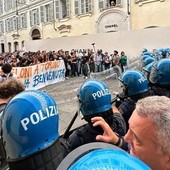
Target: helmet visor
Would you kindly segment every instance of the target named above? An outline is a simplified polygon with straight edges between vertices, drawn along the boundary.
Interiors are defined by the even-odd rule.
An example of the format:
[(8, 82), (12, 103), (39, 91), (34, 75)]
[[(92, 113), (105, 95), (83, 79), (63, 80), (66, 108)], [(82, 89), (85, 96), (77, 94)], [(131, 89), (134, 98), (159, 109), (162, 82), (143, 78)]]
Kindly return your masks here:
[(146, 71), (145, 70), (144, 74), (147, 78), (148, 79), (149, 79), (150, 73)]
[(161, 53), (156, 53), (156, 56), (157, 60), (160, 60), (162, 57)]
[(83, 115), (81, 113), (81, 108), (82, 104), (79, 94), (77, 94), (77, 103), (76, 101), (77, 105), (77, 108), (78, 114), (81, 119), (83, 119)]
[(127, 85), (123, 84), (124, 83), (120, 80), (122, 79), (119, 79), (119, 87), (121, 90), (124, 96), (125, 95), (126, 97), (127, 93)]
[(159, 77), (158, 73), (158, 69), (153, 65), (152, 70), (151, 68), (150, 79), (149, 77), (150, 82), (154, 84), (155, 83), (156, 83)]
[(143, 62), (142, 60), (142, 67), (145, 67), (146, 65), (145, 59)]

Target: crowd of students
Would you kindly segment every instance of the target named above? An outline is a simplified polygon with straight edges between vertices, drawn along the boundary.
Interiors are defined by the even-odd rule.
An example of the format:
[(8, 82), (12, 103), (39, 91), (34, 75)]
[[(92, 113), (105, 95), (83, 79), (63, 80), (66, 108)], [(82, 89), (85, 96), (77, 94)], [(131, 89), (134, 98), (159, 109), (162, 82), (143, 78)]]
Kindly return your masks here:
[(127, 66), (127, 57), (123, 51), (119, 54), (117, 50), (113, 50), (113, 54), (108, 54), (108, 52), (103, 53), (101, 49), (94, 53), (94, 50), (89, 49), (87, 52), (85, 51), (78, 53), (74, 50), (69, 51), (65, 51), (61, 50), (55, 51), (50, 51), (24, 52), (4, 53), (0, 55), (0, 66), (1, 66), (6, 63), (8, 63), (13, 67), (22, 67), (35, 65), (41, 63), (48, 61), (60, 60), (63, 59), (65, 64), (66, 71), (66, 75), (64, 76), (68, 79), (70, 77), (78, 76), (81, 74), (85, 77), (83, 78), (88, 78), (90, 73), (93, 72), (99, 72), (110, 68), (116, 65), (119, 65), (123, 71), (125, 66)]

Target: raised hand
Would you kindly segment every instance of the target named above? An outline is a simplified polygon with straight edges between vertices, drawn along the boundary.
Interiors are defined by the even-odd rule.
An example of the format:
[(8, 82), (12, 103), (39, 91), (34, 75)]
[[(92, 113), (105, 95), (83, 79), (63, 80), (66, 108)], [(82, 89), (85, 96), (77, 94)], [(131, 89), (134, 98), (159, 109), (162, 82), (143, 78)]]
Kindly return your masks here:
[(94, 127), (99, 126), (101, 126), (104, 132), (103, 131), (103, 135), (97, 135), (96, 138), (97, 141), (100, 141), (114, 144), (117, 143), (118, 139), (119, 141), (119, 137), (115, 134), (117, 133), (113, 132), (109, 125), (108, 125), (102, 117), (95, 117), (91, 119), (91, 123), (92, 122)]

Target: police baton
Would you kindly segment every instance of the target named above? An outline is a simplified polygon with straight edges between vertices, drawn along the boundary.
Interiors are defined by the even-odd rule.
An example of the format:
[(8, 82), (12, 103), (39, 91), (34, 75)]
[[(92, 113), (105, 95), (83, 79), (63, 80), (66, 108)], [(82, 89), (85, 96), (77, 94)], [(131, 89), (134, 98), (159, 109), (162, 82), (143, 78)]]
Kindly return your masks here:
[(78, 111), (77, 110), (74, 116), (69, 124), (62, 137), (65, 138), (66, 138), (70, 130), (78, 115)]
[(128, 97), (126, 96), (122, 96), (121, 94), (117, 94), (116, 97), (111, 100), (111, 104), (113, 104), (117, 107), (119, 107), (122, 102)]
[(111, 100), (111, 104), (114, 104), (115, 102), (120, 100), (121, 99), (117, 96)]

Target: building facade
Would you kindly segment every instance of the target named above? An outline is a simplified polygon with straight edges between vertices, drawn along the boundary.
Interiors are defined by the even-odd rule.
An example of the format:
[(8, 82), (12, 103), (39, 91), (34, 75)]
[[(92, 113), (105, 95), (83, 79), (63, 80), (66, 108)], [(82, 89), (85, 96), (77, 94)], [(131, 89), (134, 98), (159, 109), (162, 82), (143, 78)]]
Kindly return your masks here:
[(46, 39), (61, 37), (77, 36), (82, 35), (97, 34), (101, 33), (114, 32), (125, 31), (130, 30), (130, 7), (129, 0), (125, 1), (126, 0), (42, 0), (0, 0), (0, 52), (12, 52), (16, 50), (24, 50), (25, 41), (31, 40)]
[(168, 27), (170, 26), (170, 22), (169, 22), (167, 17), (170, 15), (170, 9), (169, 11), (170, 1), (168, 0), (131, 0), (131, 29), (134, 30), (149, 28), (158, 27)]

